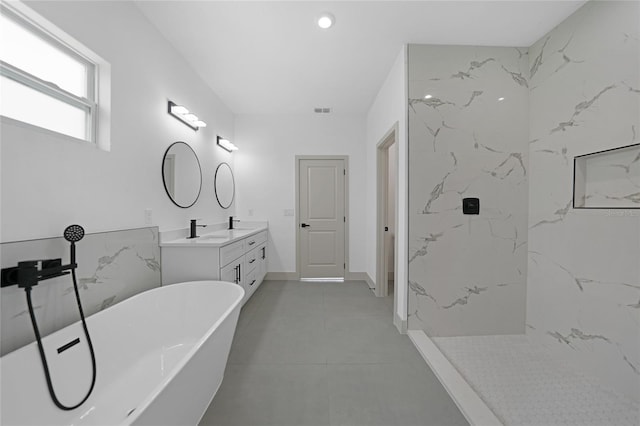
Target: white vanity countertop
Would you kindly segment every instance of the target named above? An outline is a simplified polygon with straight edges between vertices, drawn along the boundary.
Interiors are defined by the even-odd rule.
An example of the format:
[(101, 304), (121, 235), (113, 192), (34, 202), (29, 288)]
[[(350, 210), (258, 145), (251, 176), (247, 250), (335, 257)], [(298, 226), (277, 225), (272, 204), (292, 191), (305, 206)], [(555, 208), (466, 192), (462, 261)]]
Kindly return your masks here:
[[(198, 238), (191, 239), (184, 237), (170, 239), (166, 240), (161, 237), (159, 247), (221, 247), (268, 229), (267, 223), (263, 222), (249, 222), (243, 223), (241, 222), (235, 226), (233, 230), (221, 229), (219, 225), (212, 225), (215, 231), (202, 233)], [(176, 231), (167, 231), (166, 235), (175, 235)], [(198, 231), (203, 232), (202, 228), (198, 228)]]

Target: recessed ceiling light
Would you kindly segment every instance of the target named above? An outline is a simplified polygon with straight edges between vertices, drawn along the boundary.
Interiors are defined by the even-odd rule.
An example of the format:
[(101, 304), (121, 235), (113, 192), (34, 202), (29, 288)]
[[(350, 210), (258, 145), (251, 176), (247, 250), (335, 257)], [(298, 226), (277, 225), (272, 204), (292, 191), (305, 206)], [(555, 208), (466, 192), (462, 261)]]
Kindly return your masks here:
[(506, 98), (503, 97), (501, 97), (497, 99), (499, 100), (497, 101), (502, 101)]
[(431, 99), (433, 96), (429, 94), (428, 94), (424, 96), (424, 99)]
[(332, 14), (328, 13), (324, 13), (318, 18), (317, 22), (318, 26), (323, 29), (327, 29), (331, 27), (334, 23), (335, 20)]

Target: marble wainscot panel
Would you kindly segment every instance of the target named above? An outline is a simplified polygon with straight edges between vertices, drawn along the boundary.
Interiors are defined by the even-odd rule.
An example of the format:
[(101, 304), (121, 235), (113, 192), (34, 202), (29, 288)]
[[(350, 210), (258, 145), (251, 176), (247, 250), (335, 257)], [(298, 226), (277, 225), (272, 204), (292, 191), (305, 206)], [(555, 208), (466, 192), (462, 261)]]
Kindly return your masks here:
[[(639, 143), (640, 129), (640, 93), (639, 54), (640, 2), (587, 2), (573, 15), (533, 45), (529, 51), (530, 66), (529, 223), (527, 303), (527, 333), (565, 360), (567, 367), (576, 367), (598, 376), (605, 384), (640, 402), (640, 214), (638, 210), (610, 209), (572, 209), (573, 157)], [(609, 196), (633, 203), (638, 192), (637, 180), (630, 179)], [(616, 159), (611, 165), (618, 173), (637, 172), (635, 154)], [(597, 186), (586, 201), (597, 201), (607, 197)]]
[[(410, 45), (408, 50), (409, 98), (409, 329), (424, 329), (430, 336), (446, 336), (524, 333), (527, 260), (528, 142), (528, 58), (527, 49), (484, 47)], [(480, 198), (480, 215), (462, 215), (462, 199), (466, 197)]]
[[(90, 315), (143, 291), (160, 286), (161, 281), (158, 227), (150, 227), (128, 230), (88, 234), (76, 244), (77, 271), (78, 285), (85, 315)], [(81, 319), (78, 313), (71, 274), (41, 282), (31, 290), (35, 313), (41, 333), (47, 335)], [(24, 290), (15, 286), (1, 289), (1, 351), (3, 355), (35, 340), (28, 312)], [(16, 266), (18, 261), (36, 259), (62, 258), (63, 264), (69, 264), (69, 243), (62, 237), (6, 243), (1, 244), (1, 268)]]

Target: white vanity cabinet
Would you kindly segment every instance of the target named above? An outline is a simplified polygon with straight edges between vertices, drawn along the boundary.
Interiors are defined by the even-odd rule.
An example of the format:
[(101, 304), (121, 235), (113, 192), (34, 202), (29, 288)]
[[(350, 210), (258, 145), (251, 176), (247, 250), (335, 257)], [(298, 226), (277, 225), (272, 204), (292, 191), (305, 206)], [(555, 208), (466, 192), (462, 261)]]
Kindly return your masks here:
[(266, 235), (265, 238), (256, 241), (257, 246), (248, 252), (245, 256), (244, 267), (247, 273), (243, 276), (245, 280), (243, 286), (245, 290), (247, 299), (253, 294), (264, 278), (266, 274)]
[(244, 288), (244, 281), (242, 276), (244, 259), (242, 258), (237, 259), (228, 265), (220, 269), (220, 280), (234, 283), (240, 285)]
[(165, 285), (189, 281), (204, 280), (218, 280), (230, 282), (242, 286), (245, 291), (244, 303), (248, 300), (262, 282), (266, 274), (267, 250), (267, 230), (262, 231), (240, 238), (230, 238), (228, 242), (216, 243), (208, 243), (206, 238), (196, 242), (183, 239), (161, 243), (162, 284)]

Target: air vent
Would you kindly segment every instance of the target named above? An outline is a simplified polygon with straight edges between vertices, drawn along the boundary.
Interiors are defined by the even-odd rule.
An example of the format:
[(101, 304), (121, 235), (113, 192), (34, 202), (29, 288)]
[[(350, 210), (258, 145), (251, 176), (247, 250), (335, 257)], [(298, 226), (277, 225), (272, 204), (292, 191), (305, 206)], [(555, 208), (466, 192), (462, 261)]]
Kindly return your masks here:
[(331, 108), (314, 108), (314, 112), (320, 114), (327, 114), (331, 112)]

